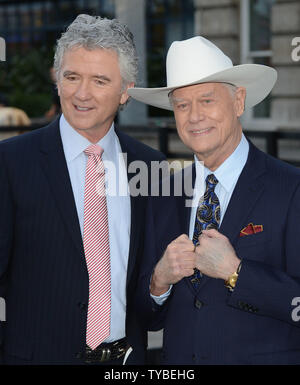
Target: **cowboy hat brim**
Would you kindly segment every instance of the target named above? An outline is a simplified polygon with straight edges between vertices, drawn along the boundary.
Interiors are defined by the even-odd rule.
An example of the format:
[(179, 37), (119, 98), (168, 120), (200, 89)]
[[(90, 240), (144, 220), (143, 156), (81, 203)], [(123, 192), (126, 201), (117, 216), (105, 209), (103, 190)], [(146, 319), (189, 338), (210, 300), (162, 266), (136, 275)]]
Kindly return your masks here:
[(214, 82), (230, 83), (238, 87), (240, 86), (246, 88), (246, 93), (245, 108), (250, 108), (261, 102), (271, 91), (277, 79), (277, 74), (276, 70), (270, 67), (258, 64), (242, 64), (224, 70), (191, 83), (179, 84), (175, 86), (156, 88), (139, 88), (137, 87), (128, 89), (128, 94), (133, 98), (139, 101), (162, 109), (173, 110), (173, 108), (169, 100), (169, 95), (173, 90), (191, 85), (203, 83)]

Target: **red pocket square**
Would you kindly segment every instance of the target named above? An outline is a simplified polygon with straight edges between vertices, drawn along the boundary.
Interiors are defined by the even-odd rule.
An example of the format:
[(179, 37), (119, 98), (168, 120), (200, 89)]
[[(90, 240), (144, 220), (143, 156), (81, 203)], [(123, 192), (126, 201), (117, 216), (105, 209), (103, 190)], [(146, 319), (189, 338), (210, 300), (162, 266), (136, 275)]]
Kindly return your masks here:
[(253, 223), (250, 223), (240, 231), (240, 237), (242, 237), (248, 235), (249, 235), (264, 231), (263, 230), (263, 225), (253, 225)]

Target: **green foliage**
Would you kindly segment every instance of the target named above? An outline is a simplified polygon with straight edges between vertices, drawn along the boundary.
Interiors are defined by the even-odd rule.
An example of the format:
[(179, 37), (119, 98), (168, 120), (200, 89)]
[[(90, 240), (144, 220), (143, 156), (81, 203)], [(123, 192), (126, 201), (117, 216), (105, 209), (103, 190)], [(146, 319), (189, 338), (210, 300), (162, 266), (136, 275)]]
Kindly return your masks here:
[(11, 106), (17, 107), (22, 109), (27, 113), (29, 117), (38, 117), (43, 116), (50, 106), (52, 98), (49, 73), (49, 69), (52, 64), (53, 53), (48, 51), (44, 48), (39, 49), (34, 49), (22, 54), (18, 53), (11, 56), (7, 62), (0, 66), (0, 92), (4, 93), (7, 97)]

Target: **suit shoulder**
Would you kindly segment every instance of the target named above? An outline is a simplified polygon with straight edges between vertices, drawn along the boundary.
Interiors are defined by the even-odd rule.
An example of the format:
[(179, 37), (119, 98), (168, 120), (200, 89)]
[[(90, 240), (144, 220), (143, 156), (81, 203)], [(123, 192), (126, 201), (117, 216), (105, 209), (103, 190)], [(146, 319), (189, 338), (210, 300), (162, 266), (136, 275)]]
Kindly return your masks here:
[(300, 169), (284, 161), (274, 157), (266, 153), (258, 148), (249, 140), (249, 145), (250, 145), (249, 149), (248, 162), (253, 163), (256, 168), (266, 167), (267, 173), (272, 177), (285, 176), (283, 175), (290, 176), (294, 176), (297, 178), (300, 174)]
[(38, 128), (33, 131), (32, 131), (15, 136), (12, 137), (1, 141), (0, 144), (0, 151), (11, 152), (19, 151), (23, 151), (27, 148), (33, 148), (39, 143), (42, 136), (48, 126)]
[[(265, 160), (265, 167), (266, 173), (263, 174), (263, 178), (264, 178), (267, 185), (272, 194), (275, 194), (275, 191), (282, 192), (285, 194), (289, 194), (292, 193), (300, 188), (300, 169), (292, 165), (263, 152), (258, 150), (261, 155), (257, 154)], [(258, 163), (258, 165), (262, 165), (262, 163)]]
[(269, 170), (273, 170), (275, 174), (284, 176), (289, 178), (292, 177), (297, 178), (295, 179), (300, 179), (300, 169), (295, 166), (288, 163), (279, 159), (275, 158), (268, 154), (265, 154), (268, 167)]

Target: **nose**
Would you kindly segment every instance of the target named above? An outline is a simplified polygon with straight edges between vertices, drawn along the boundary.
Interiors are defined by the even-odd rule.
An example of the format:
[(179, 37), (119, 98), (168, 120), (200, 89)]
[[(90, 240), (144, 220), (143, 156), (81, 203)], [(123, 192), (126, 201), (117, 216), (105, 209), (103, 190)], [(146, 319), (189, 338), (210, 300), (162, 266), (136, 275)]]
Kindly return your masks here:
[(200, 104), (196, 100), (192, 102), (189, 117), (190, 123), (197, 123), (205, 118), (205, 116)]
[(89, 100), (91, 97), (91, 95), (89, 83), (88, 81), (83, 79), (83, 80), (80, 81), (76, 90), (75, 95), (77, 98), (78, 99), (82, 101)]

